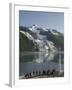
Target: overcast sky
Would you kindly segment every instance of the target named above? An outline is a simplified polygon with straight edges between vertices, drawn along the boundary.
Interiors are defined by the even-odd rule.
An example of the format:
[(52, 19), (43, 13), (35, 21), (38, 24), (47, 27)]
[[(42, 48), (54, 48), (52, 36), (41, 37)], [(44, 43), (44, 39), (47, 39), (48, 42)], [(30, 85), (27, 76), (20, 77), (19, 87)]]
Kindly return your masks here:
[(33, 26), (31, 25), (35, 24), (39, 26), (51, 29), (55, 29), (63, 33), (64, 31), (64, 13), (58, 12), (47, 12), (33, 11), (28, 11), (20, 10), (19, 13), (19, 25), (24, 26)]

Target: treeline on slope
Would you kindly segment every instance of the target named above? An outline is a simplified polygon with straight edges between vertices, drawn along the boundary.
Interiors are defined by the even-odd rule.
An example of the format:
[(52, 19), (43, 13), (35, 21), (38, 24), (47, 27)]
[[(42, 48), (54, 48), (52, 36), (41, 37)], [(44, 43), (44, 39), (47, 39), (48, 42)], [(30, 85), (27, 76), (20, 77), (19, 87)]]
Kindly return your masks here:
[(30, 51), (34, 50), (33, 46), (34, 48), (34, 44), (31, 39), (30, 41), (25, 35), (20, 32), (19, 33), (19, 47), (20, 51)]
[(19, 50), (20, 52), (27, 51), (39, 51), (39, 49), (37, 43), (36, 43), (31, 40), (27, 38), (29, 37), (27, 37), (23, 34), (20, 32), (19, 33)]

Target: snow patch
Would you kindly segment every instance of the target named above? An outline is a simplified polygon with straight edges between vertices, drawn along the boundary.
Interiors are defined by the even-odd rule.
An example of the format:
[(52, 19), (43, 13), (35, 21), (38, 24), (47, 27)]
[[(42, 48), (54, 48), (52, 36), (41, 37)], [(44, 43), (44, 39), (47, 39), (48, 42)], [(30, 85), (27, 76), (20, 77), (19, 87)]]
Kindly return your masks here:
[(20, 32), (26, 36), (31, 40), (35, 40), (34, 39), (28, 32), (20, 31)]

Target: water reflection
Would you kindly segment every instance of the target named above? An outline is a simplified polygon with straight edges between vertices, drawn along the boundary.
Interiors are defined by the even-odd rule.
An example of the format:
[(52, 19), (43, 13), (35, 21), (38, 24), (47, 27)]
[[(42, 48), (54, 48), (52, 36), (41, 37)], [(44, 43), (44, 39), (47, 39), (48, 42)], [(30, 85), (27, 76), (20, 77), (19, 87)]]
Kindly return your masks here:
[(26, 62), (31, 62), (42, 63), (46, 61), (54, 60), (54, 58), (56, 54), (57, 53), (49, 52), (23, 52), (25, 53), (21, 53), (20, 56), (20, 62), (24, 63), (23, 62), (25, 63)]
[(44, 52), (40, 52), (35, 54), (34, 53), (34, 57), (33, 61), (37, 63), (44, 63), (42, 62), (53, 60), (56, 53), (52, 53), (50, 52), (48, 53)]
[[(51, 52), (26, 52), (20, 53), (20, 63), (19, 70), (20, 68), (19, 73), (21, 75), (26, 73), (30, 73), (34, 71), (38, 71), (43, 72), (41, 71), (46, 70), (50, 69), (48, 70), (53, 69), (60, 71), (62, 71), (60, 70), (64, 71), (64, 54), (63, 53), (57, 52), (58, 53), (54, 53), (50, 51)], [(60, 53), (61, 57), (59, 60), (59, 53)]]

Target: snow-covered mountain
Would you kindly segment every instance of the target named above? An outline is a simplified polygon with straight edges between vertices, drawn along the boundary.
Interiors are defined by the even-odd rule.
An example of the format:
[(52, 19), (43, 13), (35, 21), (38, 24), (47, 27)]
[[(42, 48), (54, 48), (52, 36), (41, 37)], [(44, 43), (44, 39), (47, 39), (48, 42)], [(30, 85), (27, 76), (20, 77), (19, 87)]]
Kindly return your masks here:
[[(44, 51), (48, 52), (50, 49), (52, 52), (56, 52), (58, 48), (61, 44), (64, 45), (63, 41), (64, 39), (64, 38), (63, 34), (57, 31), (58, 30), (50, 29), (52, 30), (45, 28), (39, 27), (38, 25), (34, 25), (29, 27), (24, 27), (20, 26), (19, 30), (20, 28), (20, 35), (22, 35), (26, 37), (29, 41), (30, 46), (32, 43), (30, 42), (33, 42), (33, 44), (31, 48), (32, 48), (32, 51)], [(22, 43), (24, 44), (25, 42), (25, 45), (27, 41), (23, 40), (26, 38), (21, 37), (20, 40), (22, 39), (21, 45)], [(24, 46), (22, 44), (21, 47), (19, 48), (24, 48)], [(26, 50), (25, 48), (25, 50), (23, 49), (25, 52)]]
[(38, 32), (38, 30), (37, 32), (38, 26), (36, 25), (32, 25), (34, 26), (30, 26), (29, 29), (30, 30), (35, 33)]

